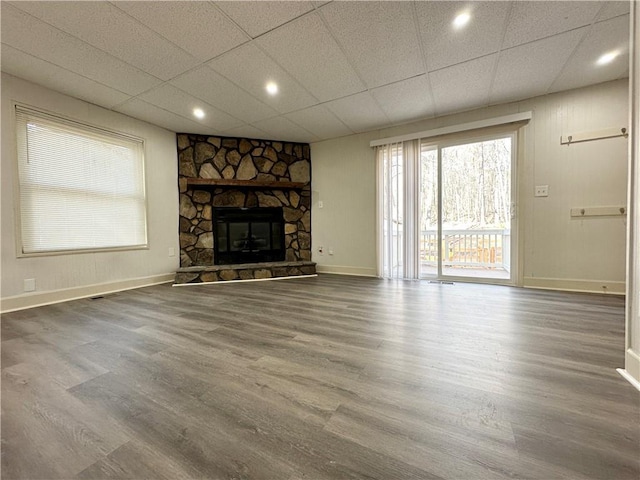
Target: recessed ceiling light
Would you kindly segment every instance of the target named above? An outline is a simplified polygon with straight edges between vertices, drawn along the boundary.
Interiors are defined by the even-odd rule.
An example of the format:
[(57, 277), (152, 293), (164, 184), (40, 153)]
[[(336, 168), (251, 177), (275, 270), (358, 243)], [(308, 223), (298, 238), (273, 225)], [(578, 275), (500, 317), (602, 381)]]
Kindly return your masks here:
[(266, 88), (267, 92), (271, 95), (274, 95), (278, 93), (278, 86), (277, 84), (273, 82), (269, 82), (266, 86)]
[(619, 52), (617, 51), (612, 51), (614, 52), (609, 52), (603, 55), (598, 59), (596, 63), (599, 65), (604, 65), (609, 63), (615, 59), (619, 54)]
[(460, 28), (466, 25), (469, 21), (471, 17), (471, 15), (467, 12), (463, 12), (456, 16), (453, 22), (454, 27), (456, 28)]
[(195, 108), (193, 111), (193, 114), (196, 118), (201, 119), (205, 117), (205, 114), (203, 110), (199, 108)]

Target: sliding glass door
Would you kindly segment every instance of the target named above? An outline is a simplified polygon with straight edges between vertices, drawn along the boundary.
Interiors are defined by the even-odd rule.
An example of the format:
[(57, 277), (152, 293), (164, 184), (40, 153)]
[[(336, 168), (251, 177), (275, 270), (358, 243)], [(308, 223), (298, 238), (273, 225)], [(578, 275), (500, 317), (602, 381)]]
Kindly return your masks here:
[(445, 145), (422, 145), (420, 159), (419, 197), (420, 239), (419, 244), (420, 278), (462, 278), (508, 282), (512, 280), (511, 262), (512, 258), (511, 237), (513, 218), (513, 134)]
[(515, 265), (516, 243), (512, 235), (515, 218), (514, 198), (515, 132), (509, 131), (488, 136), (470, 136), (466, 139), (454, 141), (412, 140), (379, 146), (377, 151), (378, 167), (379, 256), (378, 270), (383, 277), (392, 278), (472, 279), (491, 283), (515, 283), (515, 275), (510, 265)]

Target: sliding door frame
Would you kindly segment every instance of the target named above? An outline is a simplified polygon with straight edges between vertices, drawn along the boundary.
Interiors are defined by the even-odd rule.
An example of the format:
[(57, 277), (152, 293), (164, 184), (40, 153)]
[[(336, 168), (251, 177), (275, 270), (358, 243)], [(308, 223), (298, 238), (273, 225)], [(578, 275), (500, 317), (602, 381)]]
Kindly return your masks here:
[[(377, 213), (376, 217), (377, 235), (377, 275), (384, 278), (405, 278), (416, 279), (421, 278), (453, 280), (463, 282), (485, 283), (522, 286), (523, 281), (524, 248), (523, 223), (519, 218), (519, 213), (522, 209), (522, 194), (529, 186), (523, 184), (522, 174), (525, 154), (523, 140), (528, 130), (524, 128), (532, 117), (532, 111), (497, 118), (421, 132), (414, 134), (372, 141), (369, 145), (377, 148), (376, 153), (377, 174), (376, 179)], [(510, 247), (511, 259), (509, 279), (480, 278), (443, 275), (441, 261), (443, 250), (442, 242), (438, 242), (438, 264), (437, 275), (422, 276), (419, 258), (420, 233), (418, 213), (419, 205), (412, 209), (413, 227), (403, 228), (403, 235), (413, 235), (416, 246), (412, 261), (413, 272), (402, 262), (402, 272), (391, 270), (400, 265), (389, 265), (390, 270), (385, 272), (386, 263), (393, 259), (387, 256), (385, 250), (389, 240), (385, 235), (385, 227), (389, 227), (384, 210), (390, 207), (384, 200), (384, 193), (389, 180), (384, 165), (384, 159), (393, 148), (403, 147), (402, 162), (408, 161), (403, 148), (414, 140), (415, 149), (418, 153), (412, 156), (419, 178), (421, 174), (419, 165), (422, 148), (426, 147), (437, 151), (437, 174), (438, 180), (438, 203), (442, 198), (442, 147), (504, 137), (511, 137), (511, 216), (511, 238)], [(439, 213), (437, 225), (438, 237), (442, 239), (442, 221)], [(420, 179), (415, 177), (416, 185), (411, 201), (419, 202), (418, 195), (415, 195)], [(399, 253), (407, 260), (405, 249), (407, 245), (403, 241), (403, 250)], [(399, 201), (407, 201), (407, 189)]]
[[(517, 285), (521, 284), (520, 273), (521, 257), (519, 235), (520, 225), (518, 211), (519, 174), (518, 159), (521, 158), (518, 140), (520, 129), (510, 129), (505, 131), (489, 132), (468, 132), (455, 138), (448, 138), (428, 140), (419, 140), (418, 148), (421, 150), (423, 146), (434, 147), (437, 151), (438, 212), (437, 231), (438, 247), (437, 276), (424, 276), (419, 278), (451, 281), (507, 285)], [(511, 138), (510, 207), (510, 277), (505, 279), (460, 276), (443, 274), (443, 244), (442, 223), (443, 171), (442, 150), (449, 147), (499, 139), (502, 138)], [(419, 176), (417, 181), (421, 183)]]

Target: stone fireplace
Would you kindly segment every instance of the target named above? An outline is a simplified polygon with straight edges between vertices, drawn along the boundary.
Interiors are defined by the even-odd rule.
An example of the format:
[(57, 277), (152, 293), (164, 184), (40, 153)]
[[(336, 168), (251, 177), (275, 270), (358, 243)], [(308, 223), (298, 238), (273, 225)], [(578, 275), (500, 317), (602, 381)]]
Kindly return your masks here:
[[(311, 260), (311, 179), (310, 150), (308, 144), (189, 134), (177, 134), (179, 171), (180, 211), (179, 225), (180, 243), (180, 268), (176, 275), (176, 283), (187, 283), (311, 274), (315, 272), (315, 265)], [(246, 220), (251, 213), (255, 220)]]

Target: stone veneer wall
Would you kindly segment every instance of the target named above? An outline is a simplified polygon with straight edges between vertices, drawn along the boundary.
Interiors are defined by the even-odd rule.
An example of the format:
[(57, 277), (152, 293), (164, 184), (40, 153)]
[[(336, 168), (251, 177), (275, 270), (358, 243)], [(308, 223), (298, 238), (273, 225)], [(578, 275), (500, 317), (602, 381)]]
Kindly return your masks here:
[[(179, 168), (180, 214), (179, 222), (180, 242), (180, 267), (213, 265), (213, 237), (212, 206), (245, 207), (284, 207), (286, 261), (311, 261), (311, 173), (309, 144), (186, 134), (177, 134)], [(230, 179), (274, 182), (281, 181), (301, 182), (305, 184), (302, 189), (266, 189), (223, 187), (189, 187), (186, 180), (190, 177), (212, 179)]]

